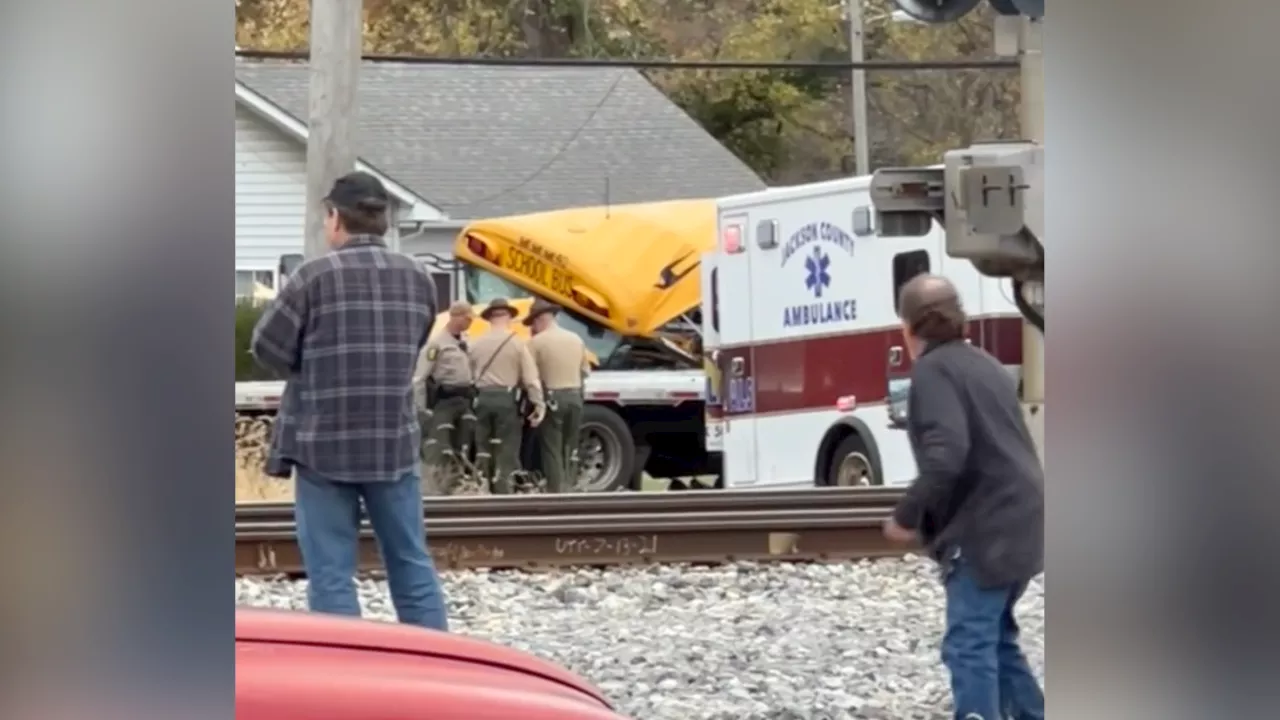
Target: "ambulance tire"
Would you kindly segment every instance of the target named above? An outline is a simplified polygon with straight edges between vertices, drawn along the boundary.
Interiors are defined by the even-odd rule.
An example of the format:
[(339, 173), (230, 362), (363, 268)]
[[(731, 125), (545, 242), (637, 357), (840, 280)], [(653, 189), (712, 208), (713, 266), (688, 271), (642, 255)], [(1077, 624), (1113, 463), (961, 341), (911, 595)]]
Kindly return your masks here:
[[(580, 462), (592, 464), (600, 461), (601, 467), (586, 470), (596, 470), (598, 474), (590, 478), (590, 483), (583, 489), (587, 492), (610, 492), (632, 489), (639, 471), (636, 467), (636, 446), (629, 427), (619, 415), (608, 408), (597, 404), (587, 404), (584, 409), (580, 435)], [(593, 453), (598, 448), (601, 457), (596, 458)]]
[[(826, 484), (831, 487), (844, 486), (878, 486), (883, 484), (883, 476), (863, 438), (858, 433), (853, 432), (841, 440), (832, 455), (827, 469)], [(861, 466), (865, 471), (867, 476), (862, 483), (854, 484), (840, 477), (847, 460)]]

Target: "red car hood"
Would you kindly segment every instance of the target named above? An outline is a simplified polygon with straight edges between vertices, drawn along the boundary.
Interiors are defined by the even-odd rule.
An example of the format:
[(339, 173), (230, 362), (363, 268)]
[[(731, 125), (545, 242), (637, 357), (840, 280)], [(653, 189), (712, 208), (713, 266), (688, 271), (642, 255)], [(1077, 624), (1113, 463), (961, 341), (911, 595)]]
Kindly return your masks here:
[(582, 678), (551, 663), (514, 649), (458, 634), (432, 631), (396, 623), (377, 622), (295, 611), (237, 608), (235, 634), (237, 643), (264, 643), (415, 655), (487, 666), (531, 676), (575, 690), (607, 707), (611, 706), (599, 690)]

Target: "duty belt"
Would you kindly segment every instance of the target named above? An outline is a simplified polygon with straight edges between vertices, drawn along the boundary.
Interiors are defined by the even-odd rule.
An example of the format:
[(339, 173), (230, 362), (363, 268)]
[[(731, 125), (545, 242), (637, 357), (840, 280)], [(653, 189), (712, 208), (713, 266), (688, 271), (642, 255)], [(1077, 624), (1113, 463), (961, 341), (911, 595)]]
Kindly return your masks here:
[(471, 386), (465, 385), (440, 385), (437, 392), (439, 399), (462, 398), (469, 398), (472, 394), (472, 390)]

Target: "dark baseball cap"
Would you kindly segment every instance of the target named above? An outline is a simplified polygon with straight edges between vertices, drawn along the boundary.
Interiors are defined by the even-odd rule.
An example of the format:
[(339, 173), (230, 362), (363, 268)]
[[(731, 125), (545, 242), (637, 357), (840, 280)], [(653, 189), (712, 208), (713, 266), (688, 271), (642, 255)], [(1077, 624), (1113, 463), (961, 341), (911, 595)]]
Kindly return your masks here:
[(373, 211), (384, 209), (389, 205), (390, 198), (383, 184), (374, 176), (365, 172), (355, 171), (339, 177), (325, 197), (325, 201), (336, 207)]

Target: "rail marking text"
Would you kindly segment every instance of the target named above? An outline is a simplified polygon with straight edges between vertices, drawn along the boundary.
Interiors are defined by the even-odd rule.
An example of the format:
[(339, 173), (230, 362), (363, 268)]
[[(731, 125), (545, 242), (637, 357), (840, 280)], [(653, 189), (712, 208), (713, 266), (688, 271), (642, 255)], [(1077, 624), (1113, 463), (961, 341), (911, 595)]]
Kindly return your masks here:
[(440, 545), (429, 545), (430, 553), (435, 561), (447, 566), (461, 564), (490, 562), (502, 560), (505, 556), (505, 550), (500, 547), (495, 547), (482, 543), (473, 544), (454, 542), (448, 542)]
[(592, 555), (629, 556), (645, 556), (655, 554), (658, 549), (658, 537), (654, 535), (637, 535), (616, 537), (596, 536), (589, 536), (569, 538), (555, 538), (555, 551), (557, 555), (588, 556)]

